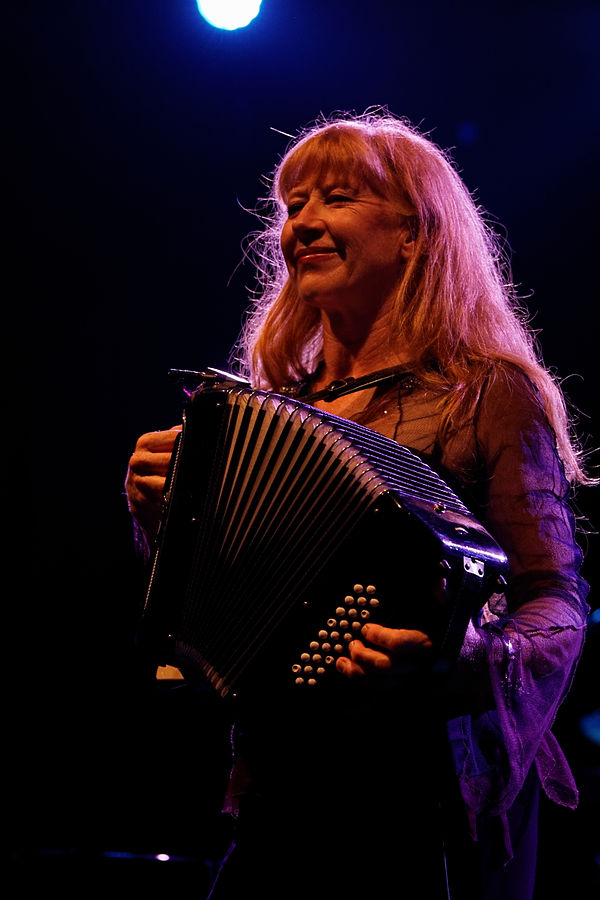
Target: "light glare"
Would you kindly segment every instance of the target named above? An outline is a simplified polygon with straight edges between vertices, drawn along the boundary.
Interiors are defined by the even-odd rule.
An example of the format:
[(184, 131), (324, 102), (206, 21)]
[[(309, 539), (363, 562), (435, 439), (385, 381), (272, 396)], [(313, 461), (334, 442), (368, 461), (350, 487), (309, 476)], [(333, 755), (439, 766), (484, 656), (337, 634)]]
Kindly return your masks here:
[(258, 14), (261, 4), (261, 0), (197, 0), (198, 9), (207, 22), (215, 27), (227, 30), (234, 30), (248, 25)]

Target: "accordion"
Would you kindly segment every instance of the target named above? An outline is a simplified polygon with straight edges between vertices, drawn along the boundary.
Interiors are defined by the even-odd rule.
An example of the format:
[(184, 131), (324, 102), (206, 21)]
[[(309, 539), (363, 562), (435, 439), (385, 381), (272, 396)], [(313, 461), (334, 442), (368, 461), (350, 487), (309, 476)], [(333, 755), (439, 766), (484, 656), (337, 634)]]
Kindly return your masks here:
[[(507, 557), (442, 476), (416, 453), (371, 430), (283, 395), (253, 389), (244, 382), (201, 386), (190, 394), (167, 480), (163, 518), (154, 550), (139, 635), (142, 648), (153, 665), (177, 665), (187, 678), (209, 683), (221, 696), (314, 689), (341, 679), (334, 663), (369, 620), (392, 627), (419, 628), (439, 637), (439, 659), (450, 663), (458, 655), (469, 620), (501, 585)], [(443, 608), (433, 602), (434, 588), (442, 577), (447, 583)]]

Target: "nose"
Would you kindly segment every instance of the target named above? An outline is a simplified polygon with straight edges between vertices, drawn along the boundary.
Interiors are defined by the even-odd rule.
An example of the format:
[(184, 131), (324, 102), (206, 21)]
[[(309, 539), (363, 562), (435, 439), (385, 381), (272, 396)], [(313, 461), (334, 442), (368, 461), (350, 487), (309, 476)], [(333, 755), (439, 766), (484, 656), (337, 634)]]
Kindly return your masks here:
[(291, 221), (292, 230), (297, 239), (306, 244), (311, 242), (322, 235), (325, 230), (325, 224), (318, 205), (313, 199), (309, 199), (295, 215)]

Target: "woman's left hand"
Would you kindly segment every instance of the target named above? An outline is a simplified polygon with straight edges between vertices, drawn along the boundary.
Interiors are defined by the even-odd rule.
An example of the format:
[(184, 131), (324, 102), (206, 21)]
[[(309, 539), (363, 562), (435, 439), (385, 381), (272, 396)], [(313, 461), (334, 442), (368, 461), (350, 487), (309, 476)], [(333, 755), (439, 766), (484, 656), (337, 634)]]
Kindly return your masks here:
[(418, 630), (389, 628), (373, 623), (367, 623), (362, 630), (363, 640), (358, 639), (351, 642), (348, 646), (350, 657), (339, 657), (336, 663), (337, 670), (348, 677), (372, 675), (379, 673), (392, 674), (400, 674), (419, 670), (430, 661), (434, 644), (428, 634)]

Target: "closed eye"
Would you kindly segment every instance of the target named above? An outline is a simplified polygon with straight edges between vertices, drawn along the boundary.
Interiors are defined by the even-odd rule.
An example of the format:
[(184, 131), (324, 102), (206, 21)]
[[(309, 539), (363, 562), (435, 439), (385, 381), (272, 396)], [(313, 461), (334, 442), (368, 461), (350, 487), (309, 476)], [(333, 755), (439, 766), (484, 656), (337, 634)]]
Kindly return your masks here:
[(340, 193), (333, 193), (328, 195), (325, 202), (328, 204), (339, 203), (354, 202), (355, 198), (346, 194)]
[(288, 217), (292, 217), (297, 214), (301, 211), (304, 205), (304, 201), (297, 201), (288, 205), (287, 210)]

